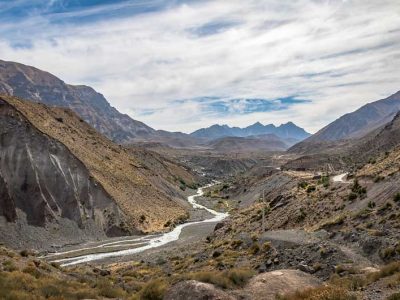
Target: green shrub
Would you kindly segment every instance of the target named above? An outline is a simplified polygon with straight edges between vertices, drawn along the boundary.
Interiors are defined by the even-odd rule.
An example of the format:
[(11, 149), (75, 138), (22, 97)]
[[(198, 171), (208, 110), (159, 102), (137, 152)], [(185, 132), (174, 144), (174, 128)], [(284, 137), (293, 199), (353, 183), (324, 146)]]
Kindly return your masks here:
[(300, 182), (299, 181), (298, 186), (299, 188), (306, 189), (308, 185), (308, 183), (304, 181)]
[(316, 189), (317, 188), (313, 185), (309, 185), (306, 190), (307, 193), (310, 193), (315, 191)]

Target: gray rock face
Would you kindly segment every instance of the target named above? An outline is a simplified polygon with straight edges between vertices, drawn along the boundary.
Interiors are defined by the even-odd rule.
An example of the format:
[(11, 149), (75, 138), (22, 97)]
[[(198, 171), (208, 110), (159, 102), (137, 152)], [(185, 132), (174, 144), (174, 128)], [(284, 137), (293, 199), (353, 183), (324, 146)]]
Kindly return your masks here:
[(4, 61), (0, 60), (0, 93), (12, 95), (28, 100), (32, 100), (36, 102), (41, 102), (48, 105), (69, 108), (74, 111), (101, 133), (105, 135), (112, 140), (118, 142), (127, 142), (139, 137), (146, 138), (156, 133), (156, 131), (143, 123), (132, 119), (128, 115), (122, 114), (109, 104), (102, 94), (98, 93), (91, 87), (79, 85), (80, 86), (69, 85), (51, 74), (32, 67), (17, 63)]
[[(83, 164), (61, 143), (40, 132), (12, 107), (0, 100), (0, 216), (1, 221), (0, 232), (0, 239), (11, 246), (18, 247), (21, 239), (31, 241), (27, 244), (36, 248), (42, 248), (53, 239), (71, 243), (80, 241), (88, 237), (101, 237), (123, 233), (119, 226), (123, 221), (123, 216), (114, 201), (104, 190), (100, 185), (95, 182)], [(21, 231), (21, 226), (27, 229)], [(14, 231), (15, 237), (11, 236)]]
[(178, 283), (170, 289), (164, 297), (164, 300), (217, 300), (233, 300), (236, 299), (221, 290), (220, 290), (211, 284), (204, 283), (193, 280)]

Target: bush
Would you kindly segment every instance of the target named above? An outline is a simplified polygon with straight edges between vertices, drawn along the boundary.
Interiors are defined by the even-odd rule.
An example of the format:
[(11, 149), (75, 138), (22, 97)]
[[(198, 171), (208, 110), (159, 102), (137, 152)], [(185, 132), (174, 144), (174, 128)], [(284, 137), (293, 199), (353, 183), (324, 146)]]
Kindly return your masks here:
[(250, 254), (255, 255), (260, 251), (260, 247), (258, 243), (256, 242), (254, 243), (253, 243), (249, 250)]
[(111, 282), (106, 279), (99, 279), (96, 284), (96, 288), (98, 291), (100, 296), (101, 296), (109, 298), (121, 298), (125, 296), (124, 292), (121, 288), (114, 286)]
[(166, 291), (168, 287), (168, 284), (164, 281), (160, 279), (156, 279), (156, 280), (151, 281), (145, 285), (142, 289), (140, 293), (140, 299), (143, 300), (162, 300)]
[(17, 270), (18, 269), (15, 265), (13, 261), (9, 260), (3, 262), (3, 270), (7, 272), (12, 272)]
[(298, 186), (299, 188), (306, 189), (308, 185), (308, 183), (304, 181), (300, 182), (299, 181)]
[(400, 202), (400, 193), (396, 193), (393, 198), (394, 201), (396, 202)]
[(352, 201), (358, 198), (358, 195), (356, 193), (352, 192), (348, 195), (348, 200), (351, 201)]
[(316, 189), (317, 188), (313, 185), (311, 185), (307, 187), (306, 192), (309, 193), (314, 192)]

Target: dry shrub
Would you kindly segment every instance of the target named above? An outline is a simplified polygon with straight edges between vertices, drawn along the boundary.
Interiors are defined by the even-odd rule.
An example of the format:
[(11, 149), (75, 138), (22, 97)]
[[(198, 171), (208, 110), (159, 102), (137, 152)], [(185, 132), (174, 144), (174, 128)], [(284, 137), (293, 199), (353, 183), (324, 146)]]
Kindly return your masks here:
[(160, 279), (156, 279), (156, 280), (151, 281), (144, 286), (140, 293), (139, 299), (144, 300), (162, 300), (166, 291), (167, 291), (168, 285), (165, 281)]
[(189, 275), (190, 279), (193, 279), (202, 282), (206, 283), (210, 283), (222, 288), (226, 289), (228, 288), (243, 287), (254, 274), (254, 272), (250, 270), (246, 269), (233, 269), (223, 272), (207, 271), (209, 272), (199, 272)]
[(287, 295), (283, 296), (278, 296), (278, 300), (357, 300), (357, 297), (349, 292), (345, 289), (340, 287), (326, 286), (321, 286), (323, 287), (312, 288), (301, 291), (298, 291), (292, 294)]

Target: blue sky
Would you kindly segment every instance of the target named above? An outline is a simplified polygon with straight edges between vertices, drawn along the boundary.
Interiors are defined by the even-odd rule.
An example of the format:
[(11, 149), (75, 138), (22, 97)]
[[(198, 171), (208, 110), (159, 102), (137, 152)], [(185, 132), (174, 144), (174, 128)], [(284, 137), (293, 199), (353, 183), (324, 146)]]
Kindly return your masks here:
[(189, 132), (218, 122), (235, 126), (246, 126), (256, 122), (280, 124), (292, 121), (313, 133), (338, 117), (368, 102), (382, 98), (400, 90), (400, 2), (396, 0), (369, 1), (359, 0), (295, 0), (291, 1), (271, 0), (228, 1), (138, 0), (103, 1), (85, 0), (0, 0), (0, 59), (15, 61), (31, 65), (50, 72), (69, 83), (90, 85), (106, 96), (110, 103), (121, 111), (158, 129)]

